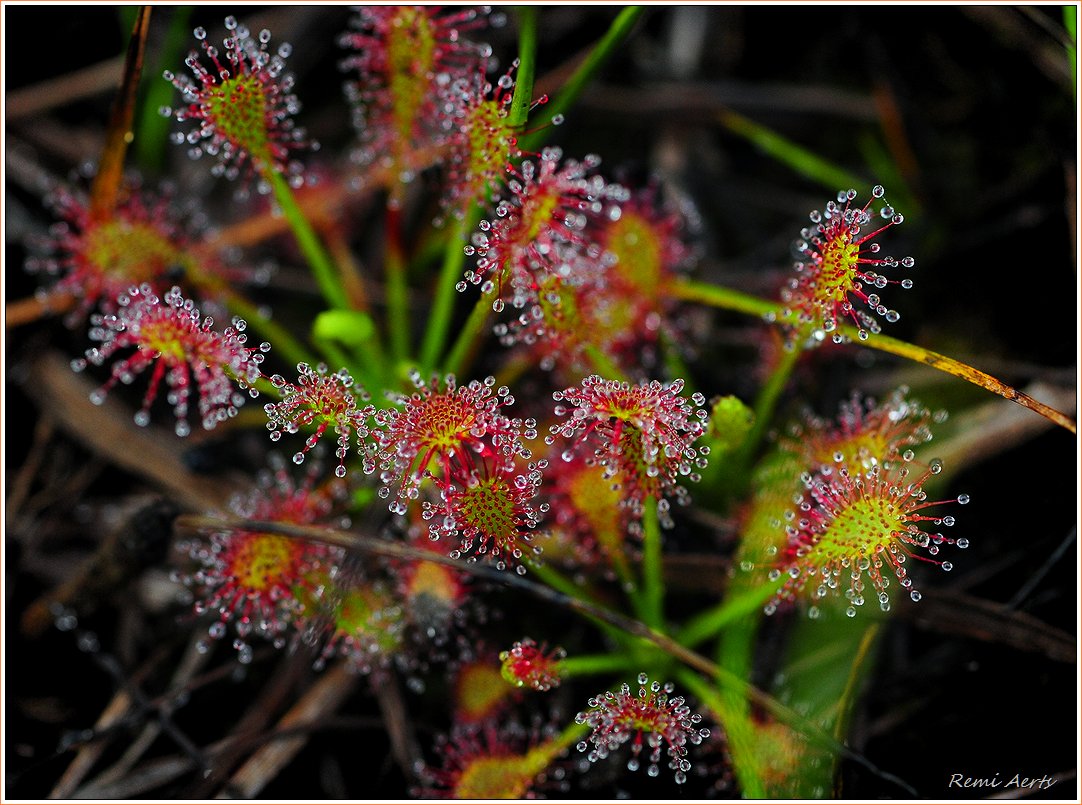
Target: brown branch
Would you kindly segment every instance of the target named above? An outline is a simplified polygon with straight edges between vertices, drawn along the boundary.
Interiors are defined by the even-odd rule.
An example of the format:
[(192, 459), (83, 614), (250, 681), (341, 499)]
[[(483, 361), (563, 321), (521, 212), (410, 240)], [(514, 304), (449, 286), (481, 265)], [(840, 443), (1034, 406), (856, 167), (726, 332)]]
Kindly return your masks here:
[(8, 95), (5, 105), (8, 122), (64, 106), (76, 101), (103, 93), (115, 86), (123, 71), (124, 57), (117, 56), (71, 73), (21, 89)]
[[(870, 334), (864, 344), (869, 347), (928, 365), (943, 372), (953, 375), (999, 395), (1037, 413), (1073, 433), (1077, 433), (1076, 423), (1071, 417), (1046, 405), (990, 375), (960, 361), (924, 348), (881, 334)], [(856, 328), (844, 324), (841, 329), (856, 341)]]
[(309, 729), (323, 722), (354, 690), (359, 677), (343, 663), (330, 668), (284, 715), (278, 722), (275, 732), (283, 734), (270, 740), (245, 763), (232, 777), (226, 787), (216, 798), (254, 798), (303, 748), (309, 739)]
[(90, 216), (97, 221), (108, 218), (115, 209), (123, 179), (124, 165), (128, 145), (133, 137), (132, 126), (137, 92), (142, 69), (151, 13), (151, 6), (141, 6), (138, 12), (129, 42), (121, 85), (111, 111), (107, 135), (91, 190)]
[(1076, 642), (1073, 636), (1026, 613), (1007, 609), (1004, 605), (958, 592), (947, 590), (936, 590), (925, 595), (919, 606), (899, 608), (899, 615), (927, 630), (1003, 645), (1021, 651), (1040, 654), (1054, 661), (1069, 663), (1076, 663)]
[(100, 407), (91, 403), (88, 396), (96, 386), (86, 378), (73, 372), (67, 359), (55, 352), (43, 356), (31, 365), (26, 390), (43, 409), (48, 409), (59, 426), (95, 452), (122, 468), (165, 490), (187, 508), (202, 511), (224, 508), (231, 494), (238, 487), (226, 479), (197, 476), (186, 469), (182, 456), (183, 442), (171, 432), (155, 427), (142, 428), (135, 425), (129, 408), (119, 401), (110, 397)]
[(46, 316), (67, 312), (74, 305), (75, 297), (69, 293), (48, 294), (43, 299), (35, 296), (5, 303), (5, 328), (10, 329), (34, 322)]

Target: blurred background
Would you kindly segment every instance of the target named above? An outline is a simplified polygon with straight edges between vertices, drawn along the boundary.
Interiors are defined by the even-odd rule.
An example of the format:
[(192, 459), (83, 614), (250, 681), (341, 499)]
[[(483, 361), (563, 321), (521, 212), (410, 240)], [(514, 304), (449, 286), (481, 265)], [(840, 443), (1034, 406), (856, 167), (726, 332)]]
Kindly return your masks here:
[[(913, 290), (888, 289), (884, 300), (903, 314), (888, 334), (959, 358), (1074, 416), (1078, 346), (1076, 62), (1059, 6), (649, 6), (632, 37), (548, 138), (572, 158), (596, 152), (610, 178), (660, 176), (690, 199), (701, 217), (699, 278), (773, 298), (790, 272), (798, 230), (841, 188), (854, 186), (862, 198), (878, 183), (907, 220), (884, 237), (886, 251), (916, 257)], [(926, 405), (951, 411), (942, 446), (950, 496), (966, 491), (974, 501), (957, 515), (971, 545), (952, 574), (929, 577), (920, 606), (897, 607), (854, 717), (849, 745), (927, 799), (971, 798), (974, 792), (948, 787), (951, 775), (1055, 777), (1055, 787), (1033, 796), (1077, 799), (1078, 451), (1073, 435), (964, 382), (857, 347), (812, 356), (795, 378), (792, 397), (829, 416), (854, 387), (875, 395), (907, 382)], [(44, 315), (5, 331), (5, 785), (9, 798), (41, 798), (59, 791), (81, 736), (123, 684), (159, 685), (191, 622), (164, 579), (171, 503), (158, 497), (155, 475), (118, 463), (64, 424), (64, 413), (75, 409), (40, 395), (41, 363), (54, 347), (77, 355), (85, 336)], [(131, 19), (115, 7), (5, 5), (5, 301), (28, 299), (37, 281), (23, 272), (26, 239), (49, 225), (39, 194), (43, 177), (61, 177), (99, 152)], [(410, 786), (385, 741), (383, 711), (361, 685), (292, 762), (269, 780), (260, 795), (272, 798), (405, 798)], [(351, 147), (336, 41), (350, 14), (346, 6), (244, 6), (244, 20), (292, 43), (301, 121), (324, 146), (317, 158), (329, 165)], [(759, 386), (765, 327), (744, 315), (689, 311), (689, 366), (701, 385), (750, 400)], [(140, 544), (124, 553), (114, 584), (90, 585), (81, 602), (104, 650), (81, 650), (76, 635), (52, 627), (30, 634), (19, 621), (39, 596), (75, 579), (120, 522), (137, 524)], [(618, 13), (613, 6), (541, 6), (536, 93), (553, 92)], [(155, 7), (144, 90), (149, 108), (172, 102), (171, 91), (156, 60), (178, 47), (169, 39), (172, 19), (184, 15), (182, 55), (195, 24), (217, 33), (229, 7)], [(134, 143), (131, 162), (206, 197), (210, 216), (238, 213), (227, 193), (215, 192), (205, 169), (157, 135)], [(176, 728), (198, 747), (222, 738), (235, 714), (238, 680), (177, 707)], [(609, 777), (569, 772), (570, 797), (673, 796), (643, 775)], [(909, 795), (894, 783), (848, 760), (842, 764), (838, 794), (859, 799)], [(242, 470), (245, 457), (207, 438), (181, 456), (189, 472)], [(190, 771), (158, 785), (117, 789), (125, 796), (210, 796)], [(506, 25), (487, 34), (503, 72), (515, 53), (515, 14), (506, 8)], [(732, 794), (726, 783), (693, 779), (682, 793), (690, 798)], [(275, 671), (272, 660), (247, 670), (252, 691)], [(425, 743), (434, 726), (410, 703)], [(271, 291), (291, 277), (288, 255)]]

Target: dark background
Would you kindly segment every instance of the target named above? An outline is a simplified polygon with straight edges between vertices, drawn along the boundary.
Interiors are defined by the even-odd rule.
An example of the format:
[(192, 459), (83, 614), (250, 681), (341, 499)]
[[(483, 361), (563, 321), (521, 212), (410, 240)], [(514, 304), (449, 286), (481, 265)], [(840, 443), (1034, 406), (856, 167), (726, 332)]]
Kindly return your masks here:
[[(890, 249), (917, 257), (913, 291), (892, 288), (883, 295), (903, 316), (888, 334), (961, 358), (1019, 387), (1040, 380), (1068, 390), (1076, 386), (1078, 318), (1074, 69), (1064, 53), (1061, 10), (1056, 7), (656, 6), (648, 10), (636, 33), (552, 136), (570, 157), (599, 152), (605, 167), (634, 176), (660, 170), (695, 202), (703, 219), (701, 276), (766, 296), (774, 294), (789, 271), (791, 246), (810, 209), (821, 207), (833, 192), (780, 164), (717, 122), (723, 108), (742, 113), (866, 180), (860, 194), (879, 181), (908, 221), (890, 232)], [(1076, 798), (1078, 666), (1007, 635), (1012, 611), (1023, 613), (1070, 637), (1078, 634), (1077, 441), (1060, 428), (1012, 442), (996, 433), (948, 484), (974, 499), (957, 517), (972, 544), (952, 575), (929, 578), (923, 612), (903, 612), (891, 623), (853, 725), (852, 747), (927, 798), (971, 797), (974, 792), (945, 787), (951, 776), (1056, 776), (1059, 782), (1043, 796)], [(148, 482), (102, 462), (73, 498), (59, 495), (34, 518), (9, 518), (5, 540), (5, 780), (8, 797), (44, 798), (73, 757), (57, 748), (64, 736), (92, 725), (117, 685), (97, 655), (78, 651), (76, 634), (54, 630), (30, 640), (15, 625), (23, 609), (46, 589), (68, 577), (97, 544), (111, 504), (145, 493)], [(359, 692), (262, 794), (270, 798), (405, 797), (408, 788), (390, 758), (372, 697)], [(9, 98), (20, 89), (117, 55), (125, 41), (114, 10), (106, 7), (26, 7), (7, 4), (4, 73)], [(302, 121), (333, 155), (349, 145), (334, 36), (345, 28), (346, 7), (244, 7), (243, 12), (293, 43)], [(7, 145), (50, 174), (62, 176), (99, 143), (111, 97), (106, 90), (6, 124)], [(47, 319), (6, 333), (5, 462), (7, 485), (33, 455), (31, 435), (40, 418), (20, 382), (46, 345), (79, 351), (80, 336)], [(696, 324), (707, 337), (690, 366), (703, 385), (750, 399), (762, 378), (754, 374), (756, 323), (734, 315), (710, 314)], [(124, 657), (123, 640), (130, 639), (140, 660), (157, 648), (175, 653), (189, 627), (175, 607), (143, 615), (132, 637), (123, 638), (121, 613), (139, 599), (130, 587), (105, 592), (83, 626), (97, 630), (105, 651)], [(854, 349), (813, 359), (793, 390), (825, 414), (853, 387), (889, 382), (897, 361)], [(540, 8), (538, 86), (604, 32), (616, 8), (551, 6)], [(252, 665), (246, 682), (209, 688), (178, 711), (177, 722), (198, 746), (215, 741), (242, 711), (244, 694), (278, 671), (280, 659), (266, 657)], [(46, 224), (31, 183), (8, 173), (6, 204), (6, 300), (29, 296), (35, 281), (21, 273), (22, 237)], [(639, 775), (609, 780), (598, 770), (571, 776), (570, 796), (672, 797), (674, 788)], [(958, 381), (915, 375), (927, 403), (964, 411), (992, 399)], [(840, 795), (859, 799), (907, 795), (891, 783), (848, 761), (842, 765)], [(58, 430), (43, 461), (60, 476), (99, 460)], [(514, 17), (490, 36), (503, 71), (514, 50)], [(189, 459), (244, 466), (244, 456), (210, 445)], [(992, 627), (970, 615), (965, 595), (1002, 609)], [(228, 8), (200, 7), (189, 21), (216, 30)], [(192, 776), (150, 793), (183, 799), (199, 789)], [(164, 548), (135, 560), (139, 574), (164, 563)], [(194, 172), (175, 148), (167, 157), (182, 178)], [(441, 728), (417, 711), (422, 741)], [(534, 635), (575, 628), (555, 616)], [(693, 779), (683, 796), (716, 794)], [(898, 186), (876, 170), (877, 153), (892, 172)], [(884, 103), (898, 110), (898, 123), (883, 122)], [(155, 26), (164, 26), (172, 9), (156, 8)]]

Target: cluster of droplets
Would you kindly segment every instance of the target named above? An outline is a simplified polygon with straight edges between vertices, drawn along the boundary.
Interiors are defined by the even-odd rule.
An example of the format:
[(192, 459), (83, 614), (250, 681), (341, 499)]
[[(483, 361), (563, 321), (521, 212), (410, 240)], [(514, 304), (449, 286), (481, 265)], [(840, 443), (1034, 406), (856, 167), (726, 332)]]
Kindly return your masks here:
[[(333, 578), (344, 558), (343, 550), (326, 544), (257, 531), (232, 528), (211, 531), (207, 539), (195, 539), (181, 546), (198, 566), (194, 573), (179, 578), (198, 592), (194, 608), (196, 614), (212, 613), (217, 616), (207, 631), (210, 639), (219, 640), (227, 636), (231, 623), (235, 637), (232, 643), (242, 664), (252, 661), (252, 638), (261, 638), (280, 648), (286, 646), (290, 636), (300, 637), (318, 615), (320, 600), (329, 578)], [(229, 504), (230, 514), (248, 520), (306, 525), (329, 521), (337, 490), (333, 487), (315, 487), (316, 470), (310, 471), (300, 485), (294, 482), (283, 461), (272, 456), (272, 471), (262, 474), (256, 487), (246, 495), (235, 495)], [(203, 651), (209, 650), (210, 644), (205, 641), (200, 646)]]
[(153, 367), (141, 408), (134, 416), (136, 424), (146, 427), (151, 419), (150, 408), (157, 397), (163, 378), (170, 388), (166, 396), (176, 418), (175, 433), (185, 437), (190, 431), (188, 416), (193, 387), (198, 391), (198, 410), (203, 427), (208, 430), (236, 414), (245, 399), (244, 391), (254, 398), (258, 393), (253, 383), (261, 376), (260, 366), (271, 345), (265, 341), (254, 349), (247, 346), (246, 323), (237, 316), (223, 332), (213, 330), (213, 318), (201, 316), (193, 301), (185, 298), (175, 286), (161, 298), (146, 283), (130, 288), (116, 298), (116, 313), (91, 315), (89, 338), (101, 344), (87, 350), (84, 358), (72, 360), (72, 369), (82, 371), (90, 364), (99, 366), (132, 348), (135, 353), (114, 362), (109, 379), (91, 394), (92, 403), (102, 404), (109, 390), (118, 383), (131, 385), (137, 376)]
[[(907, 558), (934, 560), (941, 543), (951, 541), (939, 533), (926, 536), (922, 529), (929, 519), (939, 525), (954, 525), (953, 517), (929, 518), (919, 512), (930, 505), (922, 488), (924, 480), (940, 471), (941, 463), (919, 464), (914, 451), (932, 440), (932, 426), (947, 419), (944, 411), (933, 412), (911, 398), (905, 386), (892, 391), (880, 402), (855, 393), (843, 401), (835, 418), (825, 419), (806, 412), (802, 423), (791, 425), (779, 440), (778, 449), (755, 471), (753, 504), (742, 526), (745, 536), (738, 561), (742, 569), (781, 582), (778, 594), (768, 603), (767, 612), (774, 612), (782, 602), (812, 599), (807, 613), (817, 618), (825, 600), (844, 588), (850, 616), (863, 603), (867, 577), (871, 579), (879, 605), (885, 610), (891, 606), (890, 580), (912, 589), (905, 565)], [(968, 542), (961, 538), (955, 544), (965, 548)]]
[[(682, 696), (669, 698), (674, 689), (671, 683), (651, 682), (646, 672), (638, 676), (638, 692), (634, 695), (630, 685), (623, 683), (618, 692), (606, 691), (588, 700), (589, 709), (576, 715), (575, 722), (591, 727), (590, 735), (576, 746), (580, 752), (588, 752), (587, 758), (592, 763), (606, 758), (626, 743), (631, 742), (631, 756), (627, 763), (628, 770), (637, 771), (645, 759), (647, 774), (652, 777), (659, 776), (663, 750), (668, 754), (676, 783), (683, 784), (692, 765), (687, 758), (688, 744), (697, 745), (710, 736), (710, 730), (699, 726), (703, 717), (692, 712)], [(649, 749), (646, 758), (642, 757), (644, 742)]]
[(376, 410), (374, 434), (377, 440), (381, 482), (380, 497), (390, 500), (389, 507), (393, 514), (405, 515), (409, 501), (419, 499), (421, 482), (432, 475), (433, 470), (442, 471), (445, 480), (455, 475), (454, 465), (472, 462), (476, 456), (488, 458), (497, 466), (512, 469), (516, 456), (529, 461), (530, 453), (522, 443), (523, 432), (532, 433), (536, 427), (533, 423), (507, 417), (501, 410), (515, 401), (506, 385), (496, 388), (493, 376), (461, 386), (451, 374), (441, 382), (437, 375), (426, 384), (419, 372), (412, 371), (410, 377), (417, 391), (409, 395), (393, 395), (390, 400), (398, 406)]
[(553, 393), (557, 423), (552, 425), (545, 442), (551, 445), (559, 437), (572, 442), (561, 454), (563, 461), (572, 461), (576, 452), (588, 444), (594, 448), (588, 458), (601, 467), (603, 476), (620, 489), (634, 514), (640, 514), (643, 502), (649, 497), (657, 499), (659, 517), (664, 525), (671, 526), (668, 497), (672, 497), (683, 506), (689, 502), (689, 494), (678, 480), (685, 477), (694, 482), (700, 479), (699, 471), (706, 466), (709, 447), (694, 444), (706, 432), (708, 416), (703, 395), (697, 392), (689, 398), (682, 397), (683, 380), (677, 379), (667, 385), (655, 380), (634, 385), (625, 381), (607, 380), (592, 374), (576, 386)]
[(280, 375), (274, 375), (269, 379), (281, 397), (279, 402), (266, 404), (264, 408), (271, 440), (277, 442), (283, 433), (295, 433), (314, 424), (316, 429), (306, 438), (303, 448), (293, 455), (294, 463), (301, 464), (308, 452), (317, 445), (324, 432), (330, 427), (337, 433), (336, 455), (339, 460), (335, 472), (338, 477), (345, 477), (347, 471), (345, 461), (350, 449), (350, 439), (353, 434), (362, 459), (363, 472), (370, 474), (376, 470), (372, 447), (366, 440), (369, 434), (369, 421), (375, 412), (375, 407), (368, 402), (370, 395), (361, 387), (356, 385), (352, 376), (344, 368), (332, 374), (324, 363), (314, 366), (302, 362), (297, 365), (298, 379), (293, 384)]
[(208, 41), (207, 31), (201, 27), (194, 29), (194, 35), (212, 66), (208, 68), (201, 62), (199, 52), (191, 50), (184, 62), (196, 78), (166, 70), (163, 75), (181, 94), (184, 105), (178, 108), (162, 107), (160, 113), (179, 122), (195, 121), (197, 125), (185, 132), (175, 132), (171, 137), (176, 144), (188, 144), (190, 158), (197, 159), (205, 155), (217, 159), (211, 174), (237, 179), (246, 165), (262, 178), (257, 185), (260, 192), (269, 192), (270, 186), (265, 177), (271, 171), (283, 175), (295, 188), (304, 184), (304, 167), (293, 155), (297, 151), (318, 149), (318, 145), (308, 141), (305, 130), (295, 125), (293, 117), (300, 111), (300, 103), (293, 92), (294, 78), (285, 68), (285, 61), (293, 51), (289, 43), (281, 43), (273, 54), (269, 50), (271, 33), (264, 28), (254, 38), (247, 27), (230, 15), (225, 19), (224, 62), (218, 49)]
[[(451, 79), (438, 88), (439, 101), (444, 140), (447, 146), (445, 195), (442, 202), (445, 209), (457, 216), (464, 216), (472, 204), (487, 204), (501, 187), (506, 167), (523, 156), (518, 144), (518, 134), (510, 119), (510, 114), (515, 85), (514, 75), (520, 63), (516, 59), (509, 70), (492, 83), (487, 79), (485, 67)], [(547, 98), (541, 98), (538, 103), (546, 102)]]
[(395, 183), (412, 181), (420, 168), (435, 161), (447, 135), (446, 119), (450, 112), (439, 88), (445, 88), (461, 78), (475, 75), (491, 55), (491, 46), (470, 41), (463, 35), (485, 28), (494, 21), (489, 7), (361, 6), (350, 20), (350, 30), (341, 35), (338, 44), (352, 53), (339, 64), (343, 71), (356, 72), (358, 78), (345, 82), (345, 93), (353, 111), (353, 123), (362, 144), (352, 157), (363, 166), (376, 165), (389, 171)]
[[(900, 318), (898, 312), (885, 306), (878, 292), (893, 283), (911, 289), (912, 279), (893, 280), (877, 272), (879, 268), (912, 268), (916, 262), (910, 257), (879, 256), (880, 245), (872, 240), (887, 229), (903, 222), (903, 216), (884, 200), (885, 190), (877, 184), (872, 191), (872, 198), (861, 207), (852, 206), (858, 194), (854, 189), (839, 191), (836, 201), (830, 201), (822, 211), (816, 210), (809, 215), (813, 226), (804, 228), (795, 247), (800, 256), (794, 267), (796, 274), (782, 291), (781, 297), (786, 306), (782, 319), (789, 331), (790, 341), (805, 340), (812, 344), (822, 342), (828, 335), (835, 344), (848, 340), (838, 326), (848, 320), (856, 326), (859, 340), (881, 331), (878, 316), (892, 323)], [(873, 204), (881, 204), (878, 215), (883, 224), (867, 233), (874, 220)]]
[(527, 728), (514, 721), (501, 722), (487, 721), (479, 724), (455, 724), (450, 733), (436, 737), (436, 751), (442, 761), (441, 767), (426, 766), (420, 771), (423, 785), (413, 792), (415, 796), (426, 798), (448, 798), (474, 800), (535, 798), (539, 790), (561, 785), (566, 771), (556, 761), (566, 748), (551, 729)]
[(941, 531), (924, 530), (926, 526), (948, 528), (955, 525), (955, 517), (924, 514), (928, 508), (954, 503), (966, 505), (970, 497), (964, 494), (948, 500), (929, 501), (923, 486), (927, 479), (942, 472), (942, 462), (934, 459), (925, 466), (916, 461), (913, 451), (907, 449), (896, 459), (872, 462), (866, 470), (861, 464), (850, 466), (842, 459), (800, 476), (805, 491), (794, 499), (794, 507), (785, 514), (785, 548), (768, 579), (780, 582), (780, 588), (765, 608), (769, 615), (781, 604), (805, 595), (810, 601), (809, 616), (818, 617), (820, 602), (842, 593), (847, 601), (846, 614), (853, 618), (865, 601), (865, 592), (870, 592), (884, 611), (891, 609), (891, 584), (894, 579), (914, 602), (922, 599), (905, 565), (910, 558), (936, 565), (949, 572), (954, 564), (937, 558), (942, 545), (968, 548), (968, 539), (948, 537)]
[(566, 651), (558, 647), (549, 651), (544, 644), (539, 646), (533, 639), (527, 637), (520, 641), (516, 641), (510, 649), (500, 652), (501, 674), (504, 680), (517, 687), (528, 687), (534, 690), (544, 692), (559, 686), (561, 679), (560, 661), (566, 657)]
[(551, 509), (546, 521), (546, 555), (550, 562), (564, 559), (569, 565), (596, 568), (600, 573), (612, 572), (611, 565), (626, 562), (625, 555), (628, 545), (628, 537), (639, 533), (632, 523), (632, 514), (618, 486), (598, 472), (593, 457), (573, 451), (570, 462), (559, 457), (564, 450), (562, 445), (550, 445), (550, 470), (546, 477), (546, 499)]
[(587, 244), (567, 276), (547, 277), (537, 290), (537, 301), (506, 325), (498, 324), (495, 331), (505, 346), (524, 344), (543, 369), (561, 368), (568, 373), (578, 373), (591, 364), (591, 354), (599, 353), (630, 375), (657, 364), (657, 346), (663, 334), (676, 343), (682, 343), (681, 318), (673, 315), (676, 303), (666, 286), (690, 266), (696, 254), (686, 239), (696, 227), (697, 215), (690, 205), (674, 197), (662, 199), (653, 186), (609, 208), (605, 214), (590, 217), (583, 235)]
[(529, 316), (540, 310), (541, 292), (551, 295), (558, 292), (553, 283), (582, 284), (587, 278), (581, 274), (600, 270), (605, 264), (601, 247), (586, 237), (587, 224), (604, 216), (615, 219), (620, 215), (619, 203), (627, 198), (627, 190), (618, 185), (608, 183), (594, 171), (601, 161), (590, 155), (581, 161), (564, 158), (559, 148), (544, 149), (537, 162), (526, 160), (508, 182), (508, 197), (496, 203), (494, 219), (481, 221), (479, 230), (465, 249), (467, 256), (477, 256), (476, 269), (469, 269), (457, 287), (462, 292), (471, 285), (480, 285), (483, 293), (493, 293), (493, 310), (500, 312), (508, 301), (516, 310), (530, 307)]
[(322, 648), (315, 664), (317, 670), (322, 669), (329, 660), (336, 657), (345, 659), (354, 673), (368, 673), (389, 667), (395, 660), (407, 664), (409, 659), (403, 650), (408, 626), (403, 604), (390, 586), (381, 580), (368, 580), (355, 571), (347, 570), (334, 575), (327, 583), (323, 595), (326, 601), (324, 620), (312, 629), (308, 639), (314, 643), (322, 640)]
[(66, 320), (70, 327), (82, 322), (97, 305), (106, 313), (115, 312), (116, 298), (133, 285), (147, 284), (157, 290), (185, 259), (185, 252), (191, 246), (192, 234), (182, 221), (168, 187), (157, 194), (142, 188), (134, 177), (126, 177), (116, 204), (107, 215), (94, 215), (89, 201), (80, 192), (59, 183), (51, 187), (43, 200), (55, 219), (46, 236), (34, 245), (39, 253), (26, 260), (27, 271), (55, 279), (50, 288), (38, 288), (37, 295), (43, 303), (62, 294), (71, 294), (77, 300)]
[(527, 570), (521, 562), (528, 549), (535, 555), (541, 554), (541, 546), (530, 546), (533, 531), (549, 508), (548, 503), (534, 504), (542, 484), (546, 460), (528, 462), (524, 472), (516, 472), (514, 459), (510, 465), (501, 460), (491, 446), (482, 441), (472, 462), (465, 464), (455, 461), (449, 463), (449, 474), (433, 477), (441, 502), (423, 501), (421, 517), (430, 522), (429, 534), (432, 541), (449, 540), (459, 544), (448, 553), (453, 559), (464, 558), (471, 563), (481, 556), (489, 556), (500, 571), (512, 565), (521, 576)]

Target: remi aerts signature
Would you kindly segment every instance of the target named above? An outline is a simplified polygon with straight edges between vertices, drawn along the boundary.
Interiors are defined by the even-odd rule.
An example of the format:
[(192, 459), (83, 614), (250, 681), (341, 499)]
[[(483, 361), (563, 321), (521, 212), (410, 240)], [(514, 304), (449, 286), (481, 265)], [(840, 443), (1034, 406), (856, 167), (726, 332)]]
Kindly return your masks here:
[(952, 773), (947, 788), (982, 789), (999, 789), (1003, 790), (1022, 789), (1047, 790), (1057, 781), (1053, 776), (1029, 777), (1017, 772), (1012, 776), (1002, 775), (998, 772), (991, 777), (969, 777), (961, 773)]

